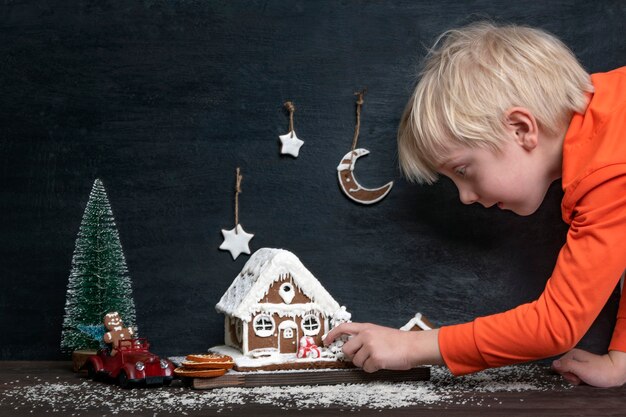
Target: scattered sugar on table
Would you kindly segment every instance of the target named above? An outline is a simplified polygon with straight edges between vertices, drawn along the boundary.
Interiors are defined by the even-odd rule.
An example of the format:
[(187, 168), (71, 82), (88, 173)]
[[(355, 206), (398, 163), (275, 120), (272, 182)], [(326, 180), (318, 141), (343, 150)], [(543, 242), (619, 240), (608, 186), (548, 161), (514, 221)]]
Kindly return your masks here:
[(431, 381), (403, 383), (385, 383), (349, 384), (322, 386), (298, 386), (284, 387), (228, 388), (200, 391), (175, 386), (167, 388), (124, 390), (106, 383), (74, 382), (42, 383), (31, 378), (28, 385), (14, 380), (0, 391), (0, 406), (31, 409), (62, 414), (73, 413), (80, 415), (81, 411), (106, 409), (108, 413), (119, 414), (148, 410), (156, 412), (175, 413), (206, 409), (229, 410), (247, 406), (261, 405), (287, 409), (334, 408), (357, 410), (362, 409), (386, 409), (416, 406), (437, 406), (469, 404), (473, 406), (498, 406), (503, 400), (495, 393), (561, 390), (570, 388), (556, 376), (545, 378), (545, 368), (534, 365), (487, 370), (477, 374), (455, 378), (444, 368), (432, 367)]

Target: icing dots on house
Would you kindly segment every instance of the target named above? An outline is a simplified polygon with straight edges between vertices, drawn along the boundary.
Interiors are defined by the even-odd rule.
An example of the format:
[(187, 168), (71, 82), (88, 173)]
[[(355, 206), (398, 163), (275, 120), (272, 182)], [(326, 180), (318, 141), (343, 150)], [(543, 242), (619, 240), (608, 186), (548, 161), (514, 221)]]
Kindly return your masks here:
[(318, 346), (322, 345), (322, 335), (330, 330), (330, 320), (335, 313), (342, 311), (340, 306), (293, 253), (281, 249), (261, 248), (253, 254), (216, 306), (216, 310), (225, 315), (225, 344), (240, 349), (244, 355), (258, 349), (274, 351), (281, 353), (296, 353), (299, 348), (298, 344), (301, 336), (311, 336)]

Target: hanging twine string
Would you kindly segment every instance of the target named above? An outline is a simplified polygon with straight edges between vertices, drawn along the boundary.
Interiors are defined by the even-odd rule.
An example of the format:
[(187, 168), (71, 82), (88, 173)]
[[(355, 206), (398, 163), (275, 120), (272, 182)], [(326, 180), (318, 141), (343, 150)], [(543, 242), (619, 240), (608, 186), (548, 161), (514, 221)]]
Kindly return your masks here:
[(367, 90), (367, 89), (362, 90), (364, 91), (358, 92), (353, 93), (358, 97), (356, 102), (357, 106), (356, 111), (356, 123), (354, 135), (352, 145), (352, 151), (356, 150), (356, 147), (360, 130), (361, 108), (364, 102), (363, 98)]
[[(243, 177), (240, 173), (240, 169), (241, 168), (237, 167), (236, 172), (236, 178), (235, 199), (235, 225), (236, 227), (239, 223), (239, 205), (238, 198), (240, 193), (242, 193), (241, 188), (241, 182)], [(235, 232), (237, 233), (237, 231), (235, 228)]]
[(295, 110), (295, 107), (293, 103), (294, 102), (288, 101), (284, 103), (285, 110), (286, 109), (289, 113), (290, 120), (289, 127), (289, 132), (292, 132), (294, 129), (294, 125), (293, 118)]

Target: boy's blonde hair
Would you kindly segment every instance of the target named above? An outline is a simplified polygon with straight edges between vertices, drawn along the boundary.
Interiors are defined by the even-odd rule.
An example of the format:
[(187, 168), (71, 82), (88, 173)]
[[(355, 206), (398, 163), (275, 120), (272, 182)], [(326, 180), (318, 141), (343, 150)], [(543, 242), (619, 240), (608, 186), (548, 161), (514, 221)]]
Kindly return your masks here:
[(437, 168), (445, 156), (447, 147), (452, 143), (473, 147), (489, 147), (497, 151), (505, 136), (505, 111), (518, 105), (529, 109), (535, 117), (541, 130), (550, 135), (556, 135), (566, 129), (574, 112), (583, 112), (587, 104), (586, 92), (593, 92), (589, 74), (584, 70), (568, 47), (554, 36), (542, 30), (514, 25), (498, 26), (488, 22), (479, 22), (462, 28), (449, 30), (440, 36), (428, 54), (416, 88), (406, 107), (399, 126), (398, 145), (400, 167), (407, 178), (413, 181), (432, 183), (437, 180)]

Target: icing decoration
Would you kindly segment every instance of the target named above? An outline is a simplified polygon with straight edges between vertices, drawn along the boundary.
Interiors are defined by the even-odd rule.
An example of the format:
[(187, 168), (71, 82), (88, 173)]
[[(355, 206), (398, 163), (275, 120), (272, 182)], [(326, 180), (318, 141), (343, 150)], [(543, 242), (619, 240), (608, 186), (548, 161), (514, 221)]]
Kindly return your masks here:
[(352, 314), (347, 311), (345, 306), (341, 306), (332, 316), (331, 319), (331, 323), (333, 327), (337, 327), (339, 325), (343, 323), (350, 322), (351, 320), (351, 315)]
[(286, 304), (290, 304), (293, 299), (295, 295), (295, 291), (293, 290), (293, 286), (289, 283), (285, 283), (280, 286), (279, 294), (283, 300)]
[(294, 157), (298, 157), (300, 149), (305, 142), (298, 138), (294, 129), (293, 124), (293, 115), (295, 111), (295, 107), (292, 102), (287, 101), (284, 106), (289, 111), (290, 115), (290, 121), (289, 132), (286, 134), (278, 136), (282, 145), (281, 150), (281, 154), (289, 154)]
[[(347, 359), (342, 348), (345, 343), (349, 340), (351, 336), (346, 334), (342, 334), (337, 338), (327, 347), (338, 359), (343, 361)], [(336, 327), (343, 323), (351, 322), (351, 314), (347, 312), (345, 306), (341, 306), (333, 315), (331, 319), (331, 323), (332, 327)], [(324, 334), (323, 339), (327, 336)]]
[(370, 154), (368, 150), (361, 148), (356, 148), (359, 136), (361, 107), (363, 103), (364, 92), (354, 93), (358, 96), (357, 103), (357, 119), (352, 146), (352, 150), (345, 155), (337, 167), (338, 178), (340, 187), (347, 197), (356, 202), (369, 205), (377, 202), (383, 199), (390, 191), (393, 185), (392, 181), (379, 188), (372, 189), (361, 186), (354, 176), (354, 169), (357, 159), (365, 155)]
[(235, 227), (230, 230), (223, 229), (221, 230), (224, 240), (218, 249), (230, 251), (233, 261), (242, 253), (250, 254), (249, 243), (254, 234), (247, 233), (239, 223), (239, 207), (238, 198), (241, 191), (241, 182), (243, 177), (240, 173), (240, 169), (239, 166), (236, 170), (235, 206)]

